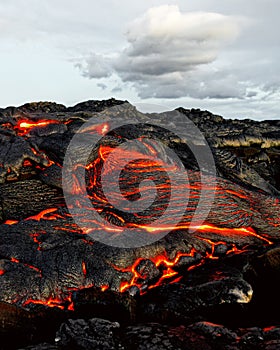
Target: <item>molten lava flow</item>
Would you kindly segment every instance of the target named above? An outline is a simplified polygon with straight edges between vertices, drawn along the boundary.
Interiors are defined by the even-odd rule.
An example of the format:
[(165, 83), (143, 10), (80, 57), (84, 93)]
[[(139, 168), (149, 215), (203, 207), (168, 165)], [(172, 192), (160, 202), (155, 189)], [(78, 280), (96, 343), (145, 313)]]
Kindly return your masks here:
[(235, 244), (232, 244), (230, 248), (230, 250), (227, 243), (222, 241), (215, 242), (209, 239), (203, 238), (200, 237), (199, 239), (204, 241), (211, 245), (211, 253), (207, 252), (206, 253), (206, 259), (211, 259), (215, 260), (219, 259), (219, 256), (216, 255), (216, 250), (215, 248), (220, 246), (224, 246), (226, 251), (226, 255), (228, 255), (232, 253), (236, 253), (236, 254), (245, 252), (246, 251), (245, 248), (241, 249), (237, 248)]
[(232, 194), (242, 199), (248, 199), (248, 197), (244, 194), (242, 194), (236, 191), (227, 189), (224, 191), (230, 194)]
[(100, 287), (102, 292), (103, 292), (109, 289), (109, 286), (108, 285), (104, 285)]
[[(120, 235), (127, 227), (139, 229), (139, 234), (144, 231), (150, 234), (156, 234), (162, 232), (172, 232), (181, 230), (208, 244), (211, 249), (205, 252), (197, 252), (193, 250), (189, 253), (179, 252), (174, 259), (170, 260), (167, 256), (163, 255), (149, 259), (160, 272), (157, 281), (153, 281), (150, 286), (144, 288), (148, 289), (168, 281), (168, 283), (179, 281), (181, 277), (178, 271), (177, 264), (180, 258), (186, 256), (192, 257), (196, 254), (202, 254), (201, 261), (196, 261), (190, 266), (186, 266), (185, 271), (190, 271), (203, 264), (210, 259), (218, 260), (220, 256), (245, 252), (250, 237), (254, 238), (254, 242), (258, 240), (265, 244), (274, 244), (265, 234), (260, 234), (251, 226), (254, 216), (254, 199), (250, 198), (246, 190), (240, 187), (221, 182), (216, 187), (210, 177), (207, 184), (203, 188), (197, 172), (192, 172), (189, 183), (180, 178), (177, 186), (171, 189), (176, 199), (172, 208), (175, 214), (182, 204), (186, 210), (182, 219), (174, 228), (172, 215), (166, 219), (164, 223), (159, 224), (153, 218), (165, 210), (165, 203), (168, 202), (171, 184), (165, 174), (171, 172), (177, 173), (178, 167), (171, 161), (167, 160), (161, 164), (157, 163), (153, 157), (159, 155), (156, 147), (142, 140), (143, 149), (140, 151), (133, 149), (126, 150), (124, 146), (121, 151), (114, 153), (114, 157), (109, 157), (111, 152), (115, 152), (115, 148), (108, 145), (99, 145), (96, 159), (86, 166), (88, 195), (93, 205), (92, 209), (103, 215), (109, 223), (114, 223), (114, 227), (102, 223), (94, 230), (110, 231)], [(134, 201), (146, 196), (154, 183), (157, 191), (157, 196), (161, 195), (159, 204), (153, 206), (151, 211), (134, 213), (130, 216), (116, 210), (103, 193), (101, 176), (109, 175), (109, 179), (115, 172), (119, 174), (120, 187), (122, 194), (125, 198)], [(202, 224), (196, 225), (193, 219), (202, 190), (216, 193), (215, 205), (217, 210), (217, 216)], [(120, 285), (120, 292), (126, 291), (133, 286), (137, 286), (142, 293), (145, 277), (137, 270), (138, 264), (145, 260), (139, 257), (132, 266), (124, 268), (112, 266), (117, 270), (125, 273), (129, 272), (133, 275), (130, 281), (122, 281)], [(74, 173), (72, 190), (77, 196), (81, 193), (78, 178)], [(82, 229), (86, 235), (91, 232), (91, 219), (82, 218), (82, 222), (89, 225)], [(189, 203), (181, 196), (186, 186), (189, 190)], [(119, 169), (126, 159), (136, 159), (129, 163), (125, 169)], [(279, 224), (273, 219), (270, 226), (275, 226)], [(76, 202), (77, 207), (83, 208), (83, 203)], [(219, 222), (224, 218), (221, 224), (215, 224), (210, 221)], [(241, 242), (238, 247), (232, 242)], [(106, 290), (107, 286), (102, 286), (101, 290)], [(145, 179), (152, 180), (142, 184)], [(244, 203), (245, 210), (239, 203)], [(141, 182), (141, 192), (138, 190)], [(147, 154), (152, 158), (146, 159)], [(77, 172), (80, 166), (76, 166)]]
[[(190, 253), (177, 253), (175, 258), (171, 260), (166, 257), (166, 255), (161, 255), (148, 259), (154, 263), (157, 268), (163, 272), (156, 282), (151, 283), (148, 287), (143, 289), (143, 279), (147, 276), (143, 276), (137, 269), (138, 265), (145, 259), (141, 258), (137, 259), (132, 266), (125, 268), (120, 268), (116, 266), (112, 266), (118, 271), (125, 272), (130, 272), (133, 276), (130, 281), (122, 281), (120, 284), (120, 291), (123, 292), (134, 286), (138, 287), (140, 291), (140, 294), (145, 294), (147, 289), (151, 289), (161, 285), (165, 283), (177, 283), (184, 277), (178, 273), (178, 263), (181, 258), (186, 257), (195, 257), (198, 253), (201, 257), (201, 254), (193, 248)], [(220, 257), (216, 255), (215, 247), (221, 245), (225, 246), (227, 250), (225, 254), (226, 255), (233, 253), (241, 253), (247, 250), (243, 249), (239, 249), (233, 244), (228, 247), (227, 243), (222, 241), (216, 242), (206, 239), (200, 238), (209, 244), (211, 248), (211, 252), (210, 253), (206, 251), (205, 256), (201, 258), (200, 262), (193, 263), (189, 266), (181, 267), (186, 271), (190, 271), (206, 263), (207, 259), (217, 260)]]
[(61, 215), (57, 214), (52, 215), (48, 216), (46, 215), (52, 213), (58, 210), (57, 208), (51, 208), (44, 210), (39, 213), (39, 214), (32, 216), (29, 217), (23, 220), (26, 220), (24, 221), (31, 220), (39, 221), (43, 219), (46, 220), (55, 220), (59, 218), (64, 218)]
[(24, 302), (23, 306), (27, 306), (30, 304), (34, 304), (45, 305), (49, 307), (56, 307), (63, 310), (65, 309), (65, 306), (63, 305), (61, 305), (65, 303), (66, 302), (62, 300), (57, 298), (49, 298), (45, 300), (38, 300), (30, 299)]
[(206, 224), (198, 226), (194, 226), (187, 224), (185, 225), (177, 225), (176, 227), (170, 226), (160, 226), (162, 227), (154, 226), (150, 226), (148, 227), (144, 225), (134, 225), (134, 227), (138, 227), (143, 229), (150, 233), (156, 233), (162, 231), (173, 231), (185, 229), (189, 229), (196, 230), (196, 232), (208, 232), (212, 234), (216, 234), (224, 236), (232, 236), (236, 235), (245, 236), (249, 236), (251, 235), (271, 245), (273, 243), (266, 238), (262, 236), (257, 234), (253, 228), (249, 227), (230, 228), (226, 227), (219, 227), (212, 224)]
[(19, 137), (20, 136), (23, 136), (27, 134), (33, 129), (37, 127), (41, 127), (46, 126), (52, 124), (59, 124), (60, 122), (56, 120), (42, 120), (36, 121), (26, 120), (22, 120), (20, 121), (19, 121), (15, 128), (18, 132)]
[(86, 263), (84, 262), (82, 262), (82, 269), (84, 277), (86, 277), (87, 273)]
[(41, 231), (34, 233), (30, 233), (30, 237), (33, 239), (34, 243), (36, 243), (38, 246), (37, 250), (40, 251), (42, 250), (41, 244), (42, 246), (42, 241), (39, 240), (39, 236), (40, 237), (44, 234), (46, 234), (46, 231), (41, 230)]
[(93, 133), (95, 134), (96, 132), (100, 135), (104, 136), (109, 132), (110, 128), (110, 126), (108, 122), (105, 122), (105, 123), (93, 125), (89, 125), (89, 126), (83, 128), (83, 132), (86, 133)]
[(60, 298), (54, 298), (50, 297), (44, 300), (29, 299), (24, 302), (23, 305), (25, 307), (31, 304), (44, 305), (53, 308), (55, 307), (61, 309), (61, 310), (65, 310), (74, 311), (74, 304), (72, 300), (72, 294), (70, 293)]
[(249, 236), (251, 235), (261, 240), (262, 240), (270, 245), (274, 243), (270, 241), (264, 237), (257, 234), (254, 229), (250, 227), (230, 228), (218, 227), (214, 225), (209, 224), (205, 224), (197, 227), (195, 225), (193, 228), (197, 229), (198, 232), (202, 232), (205, 231), (210, 232), (214, 234), (220, 234), (225, 236), (230, 235), (240, 235)]
[(109, 124), (107, 123), (103, 123), (105, 124), (102, 124), (96, 129), (98, 133), (104, 136), (109, 130)]
[[(248, 204), (247, 208), (254, 208), (254, 203), (241, 188), (232, 186), (223, 189), (222, 185), (215, 186), (209, 177), (209, 182), (203, 189), (217, 195), (216, 207), (218, 215), (209, 218), (209, 222), (195, 225), (193, 219), (202, 190), (200, 178), (195, 172), (191, 173), (190, 179), (187, 183), (180, 178), (176, 187), (172, 189), (175, 199), (172, 209), (175, 213), (182, 205), (186, 211), (181, 220), (174, 228), (173, 221), (173, 212), (160, 226), (153, 218), (165, 211), (172, 185), (170, 179), (166, 177), (166, 173), (181, 173), (176, 165), (167, 157), (166, 162), (159, 163), (153, 159), (144, 158), (149, 154), (156, 157), (159, 152), (152, 144), (143, 142), (143, 151), (122, 149), (115, 158), (109, 157), (114, 148), (107, 145), (99, 146), (96, 159), (86, 166), (88, 195), (94, 207), (85, 209), (95, 210), (106, 219), (96, 229), (92, 218), (84, 217), (82, 209), (78, 214), (87, 227), (83, 228), (83, 234), (90, 233), (93, 229), (121, 234), (127, 227), (139, 229), (139, 234), (143, 233), (156, 234), (162, 231), (171, 232), (180, 231), (194, 239), (202, 241), (196, 246), (202, 246), (201, 251), (194, 249), (187, 253), (183, 251), (178, 252), (174, 258), (170, 258), (167, 252), (153, 257), (139, 257), (130, 265), (123, 268), (111, 265), (115, 270), (131, 276), (129, 281), (123, 279), (118, 289), (122, 292), (128, 291), (132, 287), (137, 287), (141, 294), (150, 289), (165, 283), (173, 283), (178, 282), (183, 278), (183, 274), (194, 269), (210, 260), (216, 260), (229, 254), (243, 253), (249, 238), (254, 238), (253, 242), (259, 240), (266, 244), (273, 244), (270, 240), (259, 233), (251, 227), (251, 209), (246, 211), (240, 208), (240, 202)], [(151, 210), (134, 213), (129, 216), (118, 210), (109, 202), (103, 192), (101, 176), (108, 175), (108, 179), (114, 173), (120, 174), (120, 189), (123, 196), (132, 201), (140, 199), (150, 192), (151, 186), (156, 185), (158, 205), (151, 205)], [(63, 309), (73, 310), (73, 304), (70, 289), (66, 287), (70, 294), (44, 300), (27, 300), (23, 305), (40, 304)], [(73, 170), (73, 180), (72, 191), (76, 201), (75, 205), (80, 208), (84, 208), (81, 194), (83, 194), (79, 181), (79, 175), (82, 165), (76, 164)], [(56, 220), (67, 217), (67, 214), (60, 215), (57, 208), (48, 208), (35, 215), (29, 217), (24, 220)], [(36, 122), (20, 121), (18, 128), (20, 134), (25, 135), (34, 128), (52, 124), (52, 120)], [(80, 261), (79, 266), (79, 272), (82, 276), (83, 286), (74, 290), (90, 287), (90, 278), (91, 274), (90, 267), (85, 261)], [(54, 229), (68, 232), (81, 233), (80, 227), (72, 223), (63, 222), (63, 227), (59, 222), (52, 225)], [(97, 132), (101, 135), (105, 135), (109, 130), (109, 125), (105, 123), (100, 125), (91, 126), (91, 130), (85, 132)], [(40, 250), (41, 245), (40, 238), (41, 232), (29, 234)], [(125, 169), (120, 169), (120, 164), (131, 157), (136, 160), (129, 163)], [(182, 195), (186, 186), (189, 191), (189, 203)], [(109, 283), (99, 286), (101, 291), (107, 291), (110, 287)], [(34, 270), (41, 274), (40, 270), (33, 266), (25, 264), (23, 265)], [(7, 220), (4, 224), (11, 225), (18, 223), (13, 220)], [(89, 240), (81, 239), (86, 244), (96, 244)], [(24, 166), (32, 165), (30, 161), (25, 161)], [(18, 259), (12, 258), (12, 262), (21, 263)], [(241, 242), (236, 245), (230, 242), (238, 242), (239, 237)], [(34, 154), (38, 156), (39, 152), (34, 149)], [(4, 274), (5, 270), (0, 270), (0, 275)], [(274, 220), (270, 225), (277, 225)], [(54, 164), (49, 160), (49, 165)], [(143, 182), (147, 179), (152, 181)], [(141, 183), (141, 192), (139, 189)]]
[[(177, 253), (175, 258), (171, 260), (165, 255), (161, 255), (148, 259), (158, 268), (162, 270), (161, 276), (156, 283), (147, 287), (150, 289), (160, 285), (166, 280), (174, 277), (178, 275), (178, 272), (173, 269), (182, 257), (194, 257), (197, 251), (193, 248), (190, 253)], [(141, 258), (138, 258), (131, 267), (124, 268), (120, 268), (116, 266), (112, 266), (117, 270), (123, 272), (132, 272), (133, 276), (130, 282), (122, 281), (120, 285), (120, 291), (124, 292), (130, 288), (130, 287), (135, 286), (139, 288), (142, 294), (142, 289), (143, 285), (140, 283), (138, 283), (138, 280), (142, 280), (146, 277), (142, 275), (137, 270), (137, 266), (145, 259)], [(173, 283), (178, 282), (181, 278), (181, 276), (174, 280), (168, 282)]]
[(19, 221), (15, 220), (6, 220), (4, 223), (4, 224), (11, 225), (17, 224)]
[(30, 162), (27, 158), (25, 161), (24, 159), (23, 166), (24, 167), (32, 167), (33, 166), (31, 162), (31, 160)]
[(10, 260), (11, 262), (19, 264), (22, 264), (28, 268), (33, 270), (39, 273), (40, 276), (42, 276), (42, 271), (38, 268), (32, 265), (26, 263), (22, 263), (17, 259), (13, 257)]
[[(181, 257), (189, 256), (190, 257), (194, 257), (197, 252), (194, 248), (192, 250), (189, 254), (185, 253), (178, 253), (174, 259), (169, 260), (166, 256), (162, 255), (149, 259), (154, 263), (156, 267), (160, 266), (163, 272), (157, 282), (149, 286), (148, 289), (150, 289), (160, 285), (168, 279), (169, 283), (179, 282), (182, 276), (178, 276), (178, 271), (176, 270), (176, 266)], [(244, 236), (252, 235), (268, 244), (273, 244), (271, 241), (259, 235), (251, 228), (223, 228), (208, 224), (209, 225), (202, 225), (198, 227), (192, 227), (196, 228), (197, 232), (211, 232), (211, 234), (217, 234), (226, 236), (229, 235), (246, 235)], [(238, 254), (247, 250), (244, 248), (238, 249), (235, 244), (231, 244), (221, 241), (215, 242), (209, 239), (201, 237), (196, 237), (210, 245), (211, 249), (210, 253), (206, 251), (204, 258), (198, 263), (192, 265), (186, 268), (185, 271), (190, 271), (205, 263), (209, 259), (216, 260), (220, 257), (216, 255), (215, 248), (219, 246), (225, 246), (226, 255), (233, 253)], [(120, 284), (120, 291), (123, 292), (129, 289), (130, 287), (135, 286), (139, 288), (141, 293), (144, 293), (141, 289), (143, 286), (143, 282), (139, 283), (138, 281), (142, 279), (143, 281), (143, 277), (136, 269), (139, 264), (143, 259), (139, 257), (132, 266), (123, 269), (113, 266), (116, 270), (124, 272), (131, 272), (133, 276), (130, 281), (122, 281)], [(165, 227), (160, 229), (173, 229)], [(180, 229), (189, 227), (177, 227)], [(152, 228), (150, 232), (154, 232)], [(159, 228), (155, 228), (156, 231)], [(173, 278), (177, 276), (177, 278)]]

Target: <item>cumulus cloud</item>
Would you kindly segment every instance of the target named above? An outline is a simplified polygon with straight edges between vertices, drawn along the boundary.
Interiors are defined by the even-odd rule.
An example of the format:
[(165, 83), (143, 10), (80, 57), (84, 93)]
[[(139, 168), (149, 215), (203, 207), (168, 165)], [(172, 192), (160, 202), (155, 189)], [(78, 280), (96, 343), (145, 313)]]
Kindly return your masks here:
[(109, 61), (103, 56), (102, 55), (93, 53), (86, 61), (84, 65), (83, 65), (79, 63), (75, 66), (83, 70), (83, 75), (88, 76), (92, 78), (102, 78), (111, 76), (113, 71)]
[(235, 80), (237, 79), (229, 73), (225, 75), (218, 72), (211, 66), (225, 46), (237, 38), (244, 23), (244, 19), (232, 16), (228, 16), (217, 13), (203, 12), (181, 12), (177, 6), (165, 5), (157, 7), (150, 8), (145, 14), (131, 22), (126, 33), (127, 45), (121, 52), (115, 53), (110, 57), (98, 54), (94, 54), (80, 66), (83, 75), (92, 78), (106, 78), (115, 73), (125, 83), (130, 83), (135, 89), (141, 98), (155, 97), (160, 98), (174, 98), (188, 96), (199, 98), (209, 98), (245, 97), (246, 89)]

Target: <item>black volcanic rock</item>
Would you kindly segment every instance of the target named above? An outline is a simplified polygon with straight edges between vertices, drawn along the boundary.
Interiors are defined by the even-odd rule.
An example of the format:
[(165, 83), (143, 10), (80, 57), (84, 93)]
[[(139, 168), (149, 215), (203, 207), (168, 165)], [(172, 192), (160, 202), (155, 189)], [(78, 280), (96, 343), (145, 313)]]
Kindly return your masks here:
[(114, 338), (114, 335), (120, 326), (117, 322), (110, 322), (106, 320), (98, 319), (89, 319), (91, 320), (86, 321), (82, 319), (74, 320), (69, 319), (66, 323), (62, 324), (59, 330), (56, 335), (56, 342), (59, 347), (65, 349), (80, 349), (82, 350), (95, 349), (112, 350), (120, 348), (120, 346)]
[(17, 108), (17, 110), (26, 113), (31, 113), (35, 112), (40, 113), (54, 113), (65, 112), (67, 109), (64, 105), (55, 103), (53, 102), (30, 102), (32, 103), (27, 103)]
[(199, 322), (187, 325), (171, 326), (166, 324), (152, 323), (144, 323), (127, 326), (121, 326), (117, 323), (101, 319), (94, 318), (86, 320), (82, 319), (73, 320), (71, 319), (61, 325), (56, 334), (56, 342), (35, 345), (24, 348), (26, 350), (50, 350), (73, 349), (128, 350), (194, 350), (251, 350), (255, 349), (278, 350), (280, 338), (279, 333), (280, 328), (274, 327), (270, 329), (264, 329), (256, 327), (239, 329), (231, 329), (218, 324), (207, 322)]
[(259, 122), (247, 119), (243, 120), (238, 120), (224, 119), (220, 116), (214, 115), (207, 111), (202, 111), (198, 109), (193, 109), (189, 110), (182, 108), (177, 109), (190, 119), (202, 130), (214, 153), (218, 168), (221, 175), (234, 181), (235, 180), (260, 188), (270, 193), (279, 194), (280, 185), (279, 178), (280, 174), (279, 170), (280, 126), (279, 120), (263, 121)]
[(67, 112), (73, 113), (78, 112), (84, 111), (87, 112), (98, 112), (102, 111), (106, 108), (108, 108), (126, 103), (128, 101), (115, 100), (117, 99), (112, 98), (108, 100), (98, 101), (100, 100), (92, 100), (79, 103), (72, 107), (67, 107)]
[(212, 307), (216, 307), (221, 304), (230, 304), (247, 303), (251, 300), (253, 292), (252, 287), (246, 282), (240, 278), (225, 278), (221, 280), (208, 282), (194, 287), (188, 287), (182, 284), (174, 284), (161, 286), (153, 290), (143, 297), (144, 301), (140, 307), (140, 311), (141, 315), (154, 321), (162, 322), (171, 322), (179, 319), (182, 322), (198, 319), (202, 316), (205, 309)]

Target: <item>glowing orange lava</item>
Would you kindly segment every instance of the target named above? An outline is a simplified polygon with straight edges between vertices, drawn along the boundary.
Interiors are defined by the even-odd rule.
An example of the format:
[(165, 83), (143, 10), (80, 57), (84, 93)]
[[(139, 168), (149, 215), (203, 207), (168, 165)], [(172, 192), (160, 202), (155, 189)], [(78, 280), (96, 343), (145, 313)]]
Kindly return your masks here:
[(101, 287), (101, 291), (103, 292), (109, 289), (109, 286), (108, 285), (104, 285), (102, 286)]
[(168, 226), (154, 226), (136, 225), (136, 224), (132, 226), (141, 228), (145, 230), (150, 233), (154, 233), (162, 231), (174, 231), (184, 229), (194, 229), (198, 232), (210, 232), (213, 234), (217, 234), (226, 236), (235, 235), (240, 235), (249, 236), (251, 235), (271, 245), (273, 243), (266, 238), (260, 235), (258, 235), (254, 229), (250, 227), (228, 228), (230, 227), (219, 227), (212, 224), (206, 224), (198, 226), (193, 226), (188, 224), (184, 225), (177, 225), (176, 227)]
[(38, 272), (41, 277), (42, 275), (42, 271), (38, 268), (32, 265), (25, 263), (24, 263), (17, 259), (13, 257), (10, 260), (11, 262), (19, 264), (22, 264), (28, 268), (37, 272), (37, 274)]
[(216, 233), (221, 234), (226, 236), (229, 235), (240, 235), (249, 236), (251, 235), (261, 240), (262, 240), (270, 245), (274, 243), (270, 241), (269, 240), (262, 236), (258, 235), (254, 229), (250, 227), (230, 228), (218, 227), (214, 225), (210, 224), (206, 224), (196, 227), (192, 227), (198, 230), (196, 231), (208, 231), (215, 234)]
[(86, 277), (87, 273), (86, 265), (85, 262), (82, 262), (82, 270), (85, 277)]
[(46, 215), (54, 212), (57, 211), (57, 208), (50, 208), (42, 211), (38, 214), (33, 216), (27, 217), (29, 218), (24, 219), (25, 221), (30, 220), (40, 221), (41, 219), (48, 220), (55, 220), (59, 218), (62, 218), (62, 216), (58, 214), (56, 214), (48, 216)]
[[(166, 255), (160, 255), (149, 259), (154, 263), (156, 267), (162, 266), (163, 270), (162, 274), (158, 281), (154, 284), (147, 287), (150, 289), (160, 285), (164, 282), (164, 280), (172, 278), (178, 275), (178, 272), (172, 268), (176, 265), (181, 257), (194, 257), (196, 250), (193, 248), (190, 253), (177, 253), (174, 259), (168, 259)], [(136, 269), (139, 263), (145, 259), (141, 258), (138, 258), (131, 267), (124, 268), (120, 268), (115, 266), (113, 266), (116, 270), (124, 272), (131, 272), (133, 275), (132, 279), (128, 282), (129, 281), (122, 281), (120, 284), (120, 292), (124, 292), (133, 286), (137, 286), (141, 290), (142, 285), (136, 282), (139, 279), (143, 279), (143, 276)], [(175, 283), (178, 279), (174, 280), (168, 282), (170, 283)], [(179, 280), (181, 278), (180, 275)]]
[(95, 125), (91, 125), (83, 129), (83, 132), (88, 133), (97, 133), (103, 136), (105, 136), (107, 132), (108, 134), (109, 128), (109, 123), (107, 122), (105, 123)]
[(15, 220), (6, 220), (4, 223), (4, 224), (11, 225), (17, 224), (19, 221)]
[(56, 307), (62, 309), (62, 310), (66, 308), (62, 305), (61, 304), (65, 302), (60, 299), (56, 298), (49, 298), (46, 300), (38, 300), (30, 299), (24, 302), (23, 306), (27, 306), (30, 304), (34, 304), (45, 305), (49, 307)]
[(16, 127), (14, 128), (18, 130), (18, 134), (21, 136), (23, 136), (27, 134), (33, 129), (37, 127), (41, 127), (46, 126), (52, 124), (59, 124), (60, 122), (56, 120), (43, 120), (37, 121), (25, 120), (21, 120), (23, 121), (19, 121)]

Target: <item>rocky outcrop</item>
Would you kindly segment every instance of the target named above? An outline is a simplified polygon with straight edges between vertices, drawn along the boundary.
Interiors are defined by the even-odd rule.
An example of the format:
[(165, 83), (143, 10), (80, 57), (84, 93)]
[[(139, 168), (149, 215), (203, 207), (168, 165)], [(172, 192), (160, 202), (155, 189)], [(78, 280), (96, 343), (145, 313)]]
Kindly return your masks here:
[(202, 111), (198, 109), (194, 109), (188, 110), (180, 107), (178, 110), (192, 120), (204, 134), (214, 152), (218, 169), (221, 175), (234, 181), (235, 180), (260, 188), (269, 193), (279, 194), (280, 185), (279, 170), (280, 129), (280, 124), (279, 120), (267, 120), (259, 122), (247, 119), (243, 120), (237, 120), (225, 119), (220, 116), (214, 115), (207, 111)]

